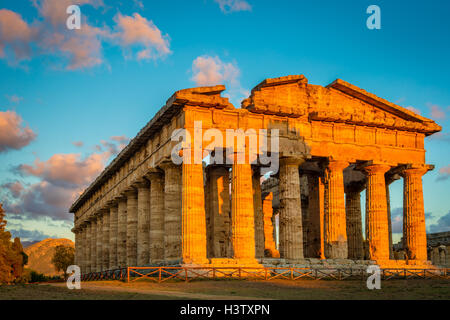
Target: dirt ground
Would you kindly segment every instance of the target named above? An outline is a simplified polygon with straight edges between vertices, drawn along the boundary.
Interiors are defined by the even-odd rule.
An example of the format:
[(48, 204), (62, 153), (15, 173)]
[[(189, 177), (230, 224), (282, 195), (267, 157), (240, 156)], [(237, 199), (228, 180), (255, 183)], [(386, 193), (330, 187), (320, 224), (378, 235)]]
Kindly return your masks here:
[(0, 286), (0, 299), (21, 299), (62, 300), (69, 299), (82, 300), (87, 299), (91, 300), (114, 299), (124, 300), (145, 299), (153, 300), (160, 299), (189, 299), (214, 300), (235, 299), (239, 300), (250, 299), (288, 299), (299, 300), (322, 299), (333, 300), (337, 299), (354, 300), (406, 300), (410, 299), (433, 300), (450, 300), (450, 280), (423, 280), (415, 279), (413, 280), (396, 280), (382, 281), (380, 290), (368, 290), (365, 281), (357, 280), (340, 281), (312, 280), (291, 281), (287, 280), (258, 281), (240, 280), (215, 280), (194, 281), (188, 283), (175, 281), (163, 283), (156, 283), (144, 280), (130, 283), (118, 281), (103, 281), (81, 282), (82, 290), (70, 290), (66, 288), (65, 283), (57, 283), (33, 285)]

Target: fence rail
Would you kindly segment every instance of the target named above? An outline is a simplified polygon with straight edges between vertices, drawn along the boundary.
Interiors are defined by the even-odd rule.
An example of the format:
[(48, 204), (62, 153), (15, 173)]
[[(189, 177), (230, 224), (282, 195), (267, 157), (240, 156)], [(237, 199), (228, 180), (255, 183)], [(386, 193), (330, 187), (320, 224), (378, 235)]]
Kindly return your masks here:
[[(144, 279), (160, 283), (170, 280), (176, 280), (188, 282), (193, 280), (206, 279), (210, 280), (227, 279), (244, 279), (267, 280), (283, 279), (288, 280), (299, 280), (303, 279), (318, 280), (322, 279), (331, 280), (362, 279), (366, 279), (369, 275), (365, 269), (359, 268), (286, 268), (256, 267), (252, 268), (240, 267), (129, 267), (125, 268), (90, 273), (82, 275), (82, 281), (108, 280), (120, 280), (132, 282)], [(450, 269), (446, 268), (434, 269), (416, 269), (394, 268), (381, 269), (381, 279), (385, 280), (396, 279), (443, 279), (450, 280)]]

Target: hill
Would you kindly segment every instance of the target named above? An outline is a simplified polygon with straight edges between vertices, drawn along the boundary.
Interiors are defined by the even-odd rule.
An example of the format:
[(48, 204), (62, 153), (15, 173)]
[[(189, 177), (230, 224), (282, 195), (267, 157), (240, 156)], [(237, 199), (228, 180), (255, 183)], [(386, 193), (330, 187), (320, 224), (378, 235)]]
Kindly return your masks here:
[(55, 247), (59, 245), (64, 245), (74, 247), (74, 242), (68, 239), (60, 238), (62, 239), (54, 239), (48, 238), (36, 243), (24, 248), (25, 253), (28, 255), (28, 264), (24, 267), (26, 267), (49, 276), (57, 275), (60, 274), (56, 272), (52, 263), (51, 262), (54, 252)]

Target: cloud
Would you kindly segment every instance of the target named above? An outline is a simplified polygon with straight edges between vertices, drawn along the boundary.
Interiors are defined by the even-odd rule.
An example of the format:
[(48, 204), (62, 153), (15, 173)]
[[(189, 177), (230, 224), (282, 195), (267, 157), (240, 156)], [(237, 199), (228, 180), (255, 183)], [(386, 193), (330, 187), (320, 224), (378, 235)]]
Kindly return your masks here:
[(244, 89), (241, 85), (239, 78), (241, 73), (236, 63), (224, 62), (217, 56), (212, 56), (204, 55), (196, 58), (192, 64), (192, 75), (191, 80), (195, 82), (199, 86), (209, 86), (221, 84), (226, 84), (228, 91), (223, 96), (230, 98), (235, 105), (239, 105), (241, 100), (249, 95), (249, 90)]
[(446, 118), (446, 114), (445, 113), (440, 106), (434, 104), (428, 103), (427, 104), (427, 105), (430, 110), (430, 112), (431, 118), (436, 119), (444, 119)]
[(153, 59), (163, 57), (171, 53), (169, 46), (169, 40), (168, 35), (162, 35), (161, 31), (152, 21), (145, 18), (138, 13), (134, 13), (133, 16), (125, 16), (119, 13), (115, 18), (117, 25), (118, 32), (112, 36), (119, 40), (119, 43), (123, 48), (128, 49), (135, 46), (141, 47), (141, 50), (137, 52), (136, 59), (140, 60)]
[(83, 191), (101, 172), (112, 155), (119, 151), (122, 146), (128, 139), (124, 136), (114, 136), (112, 141), (103, 141), (98, 151), (83, 157), (79, 154), (55, 154), (48, 159), (43, 161), (38, 158), (31, 164), (22, 164), (16, 167), (14, 172), (23, 177), (31, 176), (38, 179), (38, 182), (25, 185), (19, 182), (7, 183), (0, 190), (0, 195), (4, 202), (4, 207), (7, 213), (13, 214), (15, 219), (19, 217), (27, 217), (27, 219), (42, 219), (46, 218), (69, 221), (74, 217), (67, 212), (70, 206)]
[(0, 9), (0, 58), (7, 58), (9, 62), (16, 63), (22, 60), (30, 59), (31, 53), (30, 41), (31, 41), (36, 33), (36, 30), (28, 25), (19, 14), (7, 9)]
[(75, 141), (71, 143), (73, 144), (73, 145), (77, 147), (81, 147), (85, 144), (81, 141)]
[(251, 11), (252, 9), (251, 5), (246, 1), (244, 0), (213, 0), (219, 5), (222, 12), (227, 13), (242, 11)]
[(450, 178), (450, 165), (449, 165), (445, 167), (442, 167), (439, 169), (437, 181), (441, 181), (446, 180), (449, 178)]
[(450, 210), (447, 214), (439, 218), (439, 219), (437, 222), (437, 223), (430, 225), (428, 228), (430, 233), (443, 232), (450, 231)]
[(428, 138), (430, 141), (435, 140), (439, 141), (450, 142), (450, 133), (436, 132)]
[(14, 104), (20, 103), (23, 99), (24, 98), (16, 95), (5, 95), (5, 97), (12, 103), (16, 103)]
[(403, 223), (403, 208), (396, 208), (392, 210), (391, 211), (391, 221), (392, 233), (402, 233)]
[(24, 127), (22, 125), (23, 119), (14, 111), (9, 111), (1, 112), (0, 110), (0, 152), (6, 152), (12, 149), (18, 150), (28, 145), (32, 141), (36, 138), (36, 134), (28, 126)]
[(7, 230), (11, 232), (12, 238), (18, 237), (21, 239), (21, 243), (23, 241), (40, 241), (49, 238), (59, 238), (55, 235), (51, 236), (44, 233), (38, 230), (29, 230), (21, 228), (17, 229), (9, 229)]
[(406, 109), (411, 111), (419, 115), (421, 115), (421, 111), (418, 109), (412, 106), (408, 106), (404, 108), (406, 108)]

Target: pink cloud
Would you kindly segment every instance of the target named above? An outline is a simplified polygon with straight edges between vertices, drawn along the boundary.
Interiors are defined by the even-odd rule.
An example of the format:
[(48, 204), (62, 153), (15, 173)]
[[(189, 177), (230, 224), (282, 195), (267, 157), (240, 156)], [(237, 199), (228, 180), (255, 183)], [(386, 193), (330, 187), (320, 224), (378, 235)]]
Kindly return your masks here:
[(252, 7), (251, 6), (247, 1), (243, 0), (213, 0), (219, 5), (222, 12), (227, 13), (235, 12), (240, 11), (251, 11)]
[(445, 119), (446, 115), (445, 113), (440, 106), (434, 104), (428, 103), (427, 106), (429, 107), (430, 111), (431, 117), (435, 119)]
[(171, 53), (169, 46), (169, 40), (167, 35), (163, 35), (158, 27), (150, 20), (148, 20), (137, 13), (134, 13), (133, 16), (125, 16), (119, 13), (115, 18), (119, 31), (113, 35), (120, 41), (120, 45), (125, 48), (128, 48), (136, 45), (144, 48), (135, 55), (138, 60), (163, 57)]
[(5, 49), (10, 48), (12, 51), (9, 58), (10, 61), (15, 62), (26, 59), (29, 59), (31, 55), (31, 51), (30, 42), (35, 34), (36, 30), (28, 25), (22, 18), (20, 15), (10, 10), (4, 9), (0, 9), (0, 58), (7, 58), (8, 55)]
[(192, 68), (193, 75), (192, 79), (197, 85), (202, 86), (214, 85), (221, 84), (224, 82), (230, 82), (231, 84), (235, 84), (238, 82), (238, 78), (240, 74), (239, 68), (235, 65), (231, 63), (225, 63), (218, 56), (213, 57), (204, 55), (198, 57), (193, 61)]
[(15, 182), (6, 183), (0, 186), (7, 189), (8, 189), (14, 197), (19, 197), (24, 189), (24, 187), (19, 181), (15, 181)]
[(12, 103), (16, 103), (14, 104), (20, 103), (23, 99), (24, 98), (16, 95), (14, 95), (8, 96), (10, 95), (5, 95), (8, 100)]
[(81, 147), (85, 144), (81, 141), (76, 141), (71, 143), (73, 144), (73, 145), (77, 147)]
[(5, 152), (11, 149), (18, 150), (26, 146), (33, 140), (36, 138), (36, 134), (28, 126), (23, 128), (22, 124), (23, 120), (15, 111), (7, 111), (5, 112), (0, 112), (0, 153)]
[(450, 178), (450, 165), (449, 165), (445, 167), (441, 167), (439, 170), (439, 174), (437, 180), (448, 180), (446, 179)]
[(418, 109), (412, 106), (408, 106), (404, 108), (406, 108), (406, 109), (411, 111), (419, 115), (421, 115), (421, 111)]

